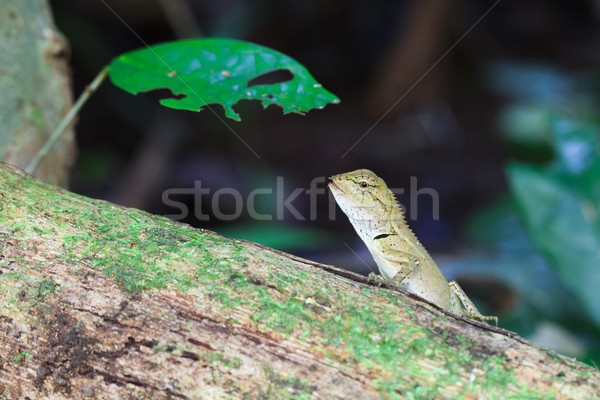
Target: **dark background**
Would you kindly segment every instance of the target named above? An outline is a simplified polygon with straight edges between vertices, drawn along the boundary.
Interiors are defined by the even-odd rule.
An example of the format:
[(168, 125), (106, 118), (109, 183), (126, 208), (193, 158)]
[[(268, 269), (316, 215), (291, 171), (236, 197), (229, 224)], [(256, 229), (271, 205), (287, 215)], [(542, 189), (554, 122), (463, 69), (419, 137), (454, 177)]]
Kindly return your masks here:
[[(500, 314), (501, 325), (563, 351), (588, 359), (596, 358), (598, 330), (573, 322), (564, 330), (538, 306), (524, 310), (520, 304), (529, 304), (522, 289), (552, 274), (542, 267), (520, 277), (505, 278), (484, 255), (469, 267), (478, 226), (476, 218), (509, 194), (504, 170), (508, 160), (519, 159), (542, 164), (553, 158), (549, 147), (522, 135), (512, 124), (536, 124), (536, 115), (515, 109), (514, 104), (565, 105), (579, 94), (579, 76), (596, 85), (600, 44), (599, 3), (591, 1), (501, 1), (495, 6), (493, 1), (357, 1), (353, 0), (307, 1), (272, 0), (242, 1), (51, 0), (57, 25), (70, 42), (75, 95), (79, 94), (103, 67), (121, 53), (151, 44), (187, 37), (214, 36), (247, 40), (288, 54), (308, 68), (316, 79), (341, 99), (341, 103), (303, 115), (285, 115), (274, 105), (263, 111), (258, 101), (242, 101), (235, 106), (243, 122), (225, 121), (261, 158), (257, 158), (211, 111), (196, 113), (162, 108), (157, 101), (164, 92), (132, 96), (106, 82), (81, 111), (77, 127), (79, 153), (70, 175), (72, 191), (163, 215), (178, 212), (164, 205), (161, 193), (170, 188), (191, 188), (198, 180), (213, 193), (220, 188), (236, 188), (244, 197), (255, 188), (275, 188), (277, 176), (283, 177), (286, 197), (296, 188), (308, 188), (312, 179), (361, 168), (371, 168), (392, 187), (406, 190), (398, 200), (410, 209), (417, 207), (417, 218), (409, 220), (412, 228), (451, 279), (461, 278), (461, 284), (480, 301), (483, 311)], [(350, 248), (371, 267), (375, 266), (345, 217), (337, 210), (335, 221), (330, 219), (328, 195), (318, 196), (316, 219), (309, 220), (309, 197), (301, 194), (292, 203), (308, 220), (300, 221), (287, 212), (283, 221), (253, 221), (245, 211), (236, 221), (200, 221), (192, 215), (182, 221), (230, 236), (248, 239), (310, 258), (367, 273), (368, 269)], [(431, 196), (423, 195), (411, 202), (410, 178), (416, 176), (419, 188), (433, 188), (439, 196), (439, 220), (434, 219)], [(258, 211), (274, 214), (276, 197), (259, 195)], [(549, 326), (560, 335), (549, 344), (536, 337)], [(223, 196), (219, 206), (223, 213), (234, 212), (234, 205)], [(202, 197), (202, 212), (211, 214), (211, 194)], [(180, 4), (188, 8), (177, 17), (169, 18)], [(179, 198), (192, 207), (195, 201), (190, 195)], [(372, 129), (347, 155), (343, 156), (367, 130)], [(578, 343), (579, 348), (561, 347), (560, 343)], [(220, 105), (211, 108), (223, 117)], [(492, 230), (487, 224), (481, 232)]]

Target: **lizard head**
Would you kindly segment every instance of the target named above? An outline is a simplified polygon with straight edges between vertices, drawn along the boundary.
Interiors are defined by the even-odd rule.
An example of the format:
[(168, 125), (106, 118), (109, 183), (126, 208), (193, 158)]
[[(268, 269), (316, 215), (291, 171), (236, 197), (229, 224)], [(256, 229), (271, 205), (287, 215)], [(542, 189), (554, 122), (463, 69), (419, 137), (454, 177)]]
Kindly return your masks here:
[(352, 220), (368, 220), (379, 219), (392, 216), (392, 211), (396, 206), (395, 196), (388, 188), (384, 181), (371, 171), (366, 169), (360, 169), (354, 171), (330, 177), (329, 187), (342, 211)]

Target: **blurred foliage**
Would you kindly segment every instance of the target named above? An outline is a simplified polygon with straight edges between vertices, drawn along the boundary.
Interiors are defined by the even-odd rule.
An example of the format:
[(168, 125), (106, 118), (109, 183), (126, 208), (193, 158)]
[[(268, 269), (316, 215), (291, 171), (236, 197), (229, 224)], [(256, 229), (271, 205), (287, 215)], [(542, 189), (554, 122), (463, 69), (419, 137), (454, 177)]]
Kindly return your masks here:
[[(197, 111), (208, 104), (218, 103), (224, 106), (226, 116), (239, 121), (240, 117), (232, 108), (240, 99), (253, 99), (260, 100), (265, 108), (269, 105), (276, 104), (283, 108), (285, 114), (292, 112), (302, 114), (314, 108), (321, 108), (330, 103), (339, 103), (339, 99), (315, 80), (304, 66), (286, 55), (265, 47), (250, 43), (236, 40), (211, 38), (176, 41), (155, 45), (123, 54), (112, 61), (109, 67), (109, 76), (115, 85), (133, 94), (168, 87), (177, 98), (166, 98), (159, 101), (162, 105), (170, 108)], [(270, 82), (268, 77), (264, 76), (265, 82), (260, 81), (261, 76), (283, 70), (289, 71), (293, 76), (273, 76), (274, 82)]]
[[(507, 320), (509, 329), (515, 329), (521, 333), (535, 335), (535, 327), (547, 319), (565, 327), (578, 341), (581, 349), (574, 354), (592, 362), (600, 356), (600, 140), (599, 114), (595, 106), (596, 100), (591, 93), (597, 85), (589, 76), (571, 77), (565, 73), (542, 66), (501, 64), (490, 67), (487, 76), (493, 78), (490, 87), (509, 99), (499, 118), (499, 127), (511, 151), (520, 160), (507, 163), (506, 170), (511, 196), (475, 216), (470, 223), (470, 240), (487, 250), (489, 270), (513, 289), (520, 300)], [(464, 263), (483, 262), (483, 252)]]
[(218, 233), (226, 237), (243, 239), (277, 249), (285, 248), (287, 251), (291, 251), (323, 249), (336, 244), (336, 235), (316, 228), (309, 228), (297, 226), (288, 226), (282, 225), (280, 221), (256, 221), (245, 224), (238, 224), (231, 228), (218, 229)]

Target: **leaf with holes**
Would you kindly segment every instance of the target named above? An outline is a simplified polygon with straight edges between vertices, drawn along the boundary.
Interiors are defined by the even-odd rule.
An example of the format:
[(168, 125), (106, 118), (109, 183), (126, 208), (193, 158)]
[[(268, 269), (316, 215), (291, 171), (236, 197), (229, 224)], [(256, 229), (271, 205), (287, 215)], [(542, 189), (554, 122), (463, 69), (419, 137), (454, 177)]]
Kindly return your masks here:
[[(311, 75), (306, 68), (288, 56), (268, 48), (242, 41), (212, 38), (176, 41), (156, 45), (126, 53), (113, 60), (109, 67), (109, 76), (115, 85), (132, 94), (164, 88), (169, 88), (177, 98), (164, 98), (159, 102), (164, 106), (176, 109), (199, 111), (208, 104), (222, 104), (228, 117), (239, 121), (240, 117), (232, 108), (240, 99), (259, 99), (265, 108), (273, 103), (283, 108), (284, 113), (292, 112), (302, 114), (314, 108), (321, 108), (330, 103), (338, 103), (339, 99), (320, 85)], [(275, 78), (276, 82), (268, 82), (269, 77)], [(280, 72), (289, 71), (286, 76)]]

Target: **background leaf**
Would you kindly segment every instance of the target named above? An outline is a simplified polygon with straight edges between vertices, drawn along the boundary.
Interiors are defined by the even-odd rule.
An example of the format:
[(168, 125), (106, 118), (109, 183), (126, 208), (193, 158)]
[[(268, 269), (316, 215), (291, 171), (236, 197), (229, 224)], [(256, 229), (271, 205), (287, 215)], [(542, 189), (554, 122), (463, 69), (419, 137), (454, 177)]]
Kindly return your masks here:
[[(339, 99), (320, 85), (311, 75), (305, 67), (286, 55), (265, 47), (242, 41), (210, 38), (176, 41), (156, 45), (126, 53), (113, 60), (109, 67), (109, 76), (115, 85), (132, 94), (163, 88), (169, 88), (174, 95), (184, 97), (162, 99), (160, 103), (169, 108), (198, 111), (207, 104), (219, 103), (223, 105), (226, 116), (235, 120), (240, 120), (239, 115), (231, 107), (241, 99), (254, 99), (262, 101), (263, 108), (275, 103), (283, 108), (284, 113), (294, 112), (302, 114), (314, 108), (321, 108), (330, 103), (338, 103)], [(259, 84), (248, 87), (248, 82), (252, 79), (277, 70), (289, 70), (293, 76), (291, 80), (270, 84)]]
[(549, 259), (558, 277), (579, 301), (581, 306), (596, 325), (600, 327), (600, 290), (600, 262), (598, 254), (599, 241), (594, 228), (596, 216), (586, 211), (589, 207), (589, 201), (550, 171), (518, 163), (509, 164), (507, 170), (513, 193), (528, 231), (536, 244)]

